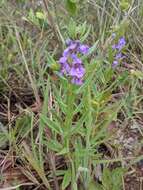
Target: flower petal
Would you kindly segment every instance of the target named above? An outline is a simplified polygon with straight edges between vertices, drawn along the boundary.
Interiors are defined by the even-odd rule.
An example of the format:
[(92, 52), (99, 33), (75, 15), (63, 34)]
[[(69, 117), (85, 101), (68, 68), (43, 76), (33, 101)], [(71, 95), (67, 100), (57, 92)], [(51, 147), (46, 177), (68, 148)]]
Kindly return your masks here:
[(72, 77), (71, 83), (78, 85), (82, 85), (83, 84), (83, 80), (81, 79), (79, 79), (75, 77), (73, 79)]
[(83, 44), (79, 46), (79, 52), (83, 54), (87, 54), (89, 50), (89, 46), (87, 45), (86, 45)]

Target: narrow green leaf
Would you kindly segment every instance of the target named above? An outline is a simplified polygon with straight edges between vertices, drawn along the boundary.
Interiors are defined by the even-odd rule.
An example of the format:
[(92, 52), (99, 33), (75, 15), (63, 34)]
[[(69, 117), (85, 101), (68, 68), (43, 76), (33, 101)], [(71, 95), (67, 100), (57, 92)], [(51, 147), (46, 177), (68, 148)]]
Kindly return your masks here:
[(86, 40), (90, 32), (91, 28), (91, 26), (89, 26), (87, 32), (83, 35), (81, 37), (80, 41), (83, 42)]
[(76, 31), (77, 25), (76, 27), (76, 22), (71, 18), (69, 22), (67, 30), (68, 30), (69, 37), (73, 39), (76, 38)]
[(59, 155), (57, 156), (61, 155), (64, 155), (68, 153), (69, 153), (69, 149), (67, 148), (63, 148), (60, 152), (55, 155)]
[(62, 149), (62, 145), (56, 140), (50, 139), (45, 141), (44, 140), (44, 144), (46, 144), (48, 148), (49, 149), (53, 151), (58, 152)]
[(65, 173), (62, 184), (62, 190), (65, 190), (70, 183), (71, 181), (71, 171), (69, 168)]
[(60, 128), (60, 124), (55, 121), (55, 122), (51, 120), (47, 117), (46, 116), (41, 114), (40, 117), (41, 117), (41, 121), (42, 121), (51, 129), (55, 132), (59, 134), (63, 134), (63, 131), (61, 127)]

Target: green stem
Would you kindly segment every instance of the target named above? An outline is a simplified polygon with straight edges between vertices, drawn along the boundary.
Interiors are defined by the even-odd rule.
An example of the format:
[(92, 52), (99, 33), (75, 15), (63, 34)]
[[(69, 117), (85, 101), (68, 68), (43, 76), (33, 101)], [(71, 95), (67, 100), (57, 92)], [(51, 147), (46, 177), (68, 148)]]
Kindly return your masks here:
[(69, 149), (69, 139), (70, 139), (68, 134), (70, 134), (70, 130), (72, 125), (73, 114), (74, 104), (75, 97), (72, 86), (70, 83), (69, 86), (67, 93), (67, 106), (66, 117), (64, 127), (65, 125), (66, 136), (65, 141), (67, 149)]
[[(87, 130), (86, 141), (86, 154), (84, 162), (85, 166), (85, 167), (89, 169), (90, 163), (89, 155), (90, 145), (91, 147), (90, 141), (92, 133), (92, 111), (91, 107), (92, 109), (91, 100), (91, 90), (89, 86), (87, 88), (87, 94), (86, 98), (87, 104), (86, 102), (86, 107), (88, 114), (86, 125)], [(89, 174), (87, 173), (86, 172), (84, 176), (85, 180), (85, 189), (88, 189), (89, 178)]]

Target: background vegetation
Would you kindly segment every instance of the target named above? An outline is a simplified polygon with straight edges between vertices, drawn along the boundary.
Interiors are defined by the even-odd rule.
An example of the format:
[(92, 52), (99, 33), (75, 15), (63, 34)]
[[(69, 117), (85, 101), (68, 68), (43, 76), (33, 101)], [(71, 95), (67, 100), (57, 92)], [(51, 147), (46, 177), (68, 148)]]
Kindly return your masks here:
[[(137, 0), (36, 0), (1, 0), (0, 3), (0, 169), (0, 189), (10, 190), (13, 189), (27, 189), (84, 190), (142, 190), (143, 160), (142, 138), (143, 134), (143, 24), (143, 0)], [(82, 86), (71, 85), (67, 78), (59, 76), (59, 66), (58, 61), (66, 47), (65, 42), (68, 38), (81, 41), (90, 46), (90, 53), (86, 56), (82, 57), (86, 70), (86, 75)], [(123, 50), (125, 58), (116, 68), (112, 68), (112, 64), (115, 54), (111, 47), (123, 36), (127, 42)], [(113, 34), (117, 34), (114, 39)]]

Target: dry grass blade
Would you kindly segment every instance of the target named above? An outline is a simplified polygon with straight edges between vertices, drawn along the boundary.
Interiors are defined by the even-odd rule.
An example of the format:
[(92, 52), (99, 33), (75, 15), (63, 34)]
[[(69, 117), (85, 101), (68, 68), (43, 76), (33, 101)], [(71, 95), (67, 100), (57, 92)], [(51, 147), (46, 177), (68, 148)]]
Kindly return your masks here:
[(49, 189), (47, 190), (51, 190), (50, 184), (49, 183), (42, 168), (39, 166), (38, 165), (38, 164), (34, 158), (30, 150), (29, 149), (28, 145), (24, 142), (22, 144), (23, 148), (23, 152), (26, 158), (30, 164), (33, 168), (34, 170), (35, 168), (35, 170), (43, 182), (46, 187), (47, 188)]
[(23, 186), (27, 186), (34, 185), (33, 183), (21, 183), (21, 184), (14, 186), (2, 188), (0, 188), (0, 190), (14, 190), (18, 188)]
[(15, 32), (18, 44), (19, 44), (19, 46), (23, 60), (26, 68), (26, 70), (28, 74), (29, 79), (31, 83), (32, 88), (34, 92), (35, 98), (37, 103), (40, 105), (41, 103), (38, 91), (36, 86), (34, 82), (31, 74), (29, 70), (27, 62), (24, 54), (20, 40), (20, 37), (18, 32), (15, 26)]

